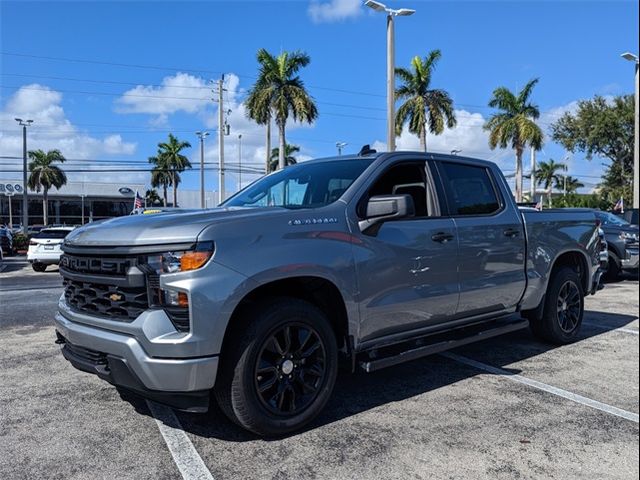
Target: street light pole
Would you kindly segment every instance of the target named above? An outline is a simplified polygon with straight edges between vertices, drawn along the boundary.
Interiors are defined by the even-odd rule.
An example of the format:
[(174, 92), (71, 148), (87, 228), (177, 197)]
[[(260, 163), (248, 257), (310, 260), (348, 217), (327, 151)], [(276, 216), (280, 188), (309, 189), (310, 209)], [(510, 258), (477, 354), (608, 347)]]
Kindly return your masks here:
[(639, 150), (640, 146), (639, 123), (640, 110), (639, 105), (640, 90), (639, 85), (639, 68), (640, 64), (638, 56), (628, 52), (626, 52), (621, 55), (624, 59), (635, 63), (635, 86), (634, 131), (634, 153), (633, 176), (633, 208), (638, 209), (640, 204), (639, 191)]
[(23, 220), (22, 222), (23, 226), (23, 233), (27, 234), (28, 222), (28, 196), (27, 173), (27, 127), (33, 123), (33, 120), (28, 120), (24, 121), (20, 118), (15, 118), (19, 125), (23, 127), (23, 204), (22, 208)]
[(338, 150), (338, 156), (341, 156), (342, 154), (342, 149), (349, 144), (346, 143), (348, 142), (336, 142), (337, 152)]
[(209, 132), (203, 131), (199, 131), (195, 133), (199, 137), (200, 143), (200, 208), (203, 209), (205, 208), (205, 203), (204, 170), (204, 140), (209, 134)]
[(395, 53), (394, 17), (399, 16), (408, 16), (414, 14), (415, 10), (403, 8), (399, 9), (392, 9), (381, 3), (374, 0), (366, 0), (365, 5), (378, 12), (385, 12), (387, 15), (387, 148), (389, 152), (395, 151)]
[(242, 189), (242, 163), (241, 165), (242, 159), (242, 134), (238, 134), (238, 162), (239, 166), (238, 171), (238, 191)]

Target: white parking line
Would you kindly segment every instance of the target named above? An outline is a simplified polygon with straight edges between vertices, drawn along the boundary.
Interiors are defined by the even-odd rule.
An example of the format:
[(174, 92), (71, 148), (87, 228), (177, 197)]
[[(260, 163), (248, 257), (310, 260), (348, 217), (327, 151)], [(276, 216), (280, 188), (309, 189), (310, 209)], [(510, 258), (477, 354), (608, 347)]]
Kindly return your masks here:
[(512, 374), (505, 370), (470, 359), (466, 357), (451, 353), (445, 352), (440, 355), (455, 361), (508, 379), (564, 398), (589, 407), (638, 423), (639, 423), (639, 415), (586, 397), (549, 385), (516, 374)]
[(610, 328), (604, 325), (588, 322), (583, 322), (584, 325), (605, 330), (612, 331), (616, 331), (637, 335), (639, 334), (638, 330), (636, 330), (620, 327), (622, 328)]
[(213, 477), (183, 429), (178, 419), (172, 409), (154, 402), (147, 400), (147, 403), (152, 414), (155, 418), (157, 425), (179, 470), (184, 480), (213, 480)]

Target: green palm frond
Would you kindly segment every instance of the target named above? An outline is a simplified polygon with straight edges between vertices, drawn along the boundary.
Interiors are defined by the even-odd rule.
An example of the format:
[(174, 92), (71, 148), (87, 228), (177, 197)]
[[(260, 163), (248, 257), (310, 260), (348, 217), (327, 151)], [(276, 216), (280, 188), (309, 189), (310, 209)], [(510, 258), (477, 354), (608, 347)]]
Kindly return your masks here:
[(441, 56), (440, 50), (429, 51), (424, 59), (418, 56), (411, 59), (411, 69), (399, 67), (395, 69), (395, 73), (401, 82), (395, 92), (396, 99), (405, 101), (397, 108), (395, 120), (396, 136), (401, 134), (403, 126), (407, 124), (410, 132), (421, 137), (423, 143), (427, 132), (437, 135), (442, 133), (446, 127), (453, 128), (457, 123), (452, 99), (446, 91), (441, 89), (430, 89), (433, 72)]

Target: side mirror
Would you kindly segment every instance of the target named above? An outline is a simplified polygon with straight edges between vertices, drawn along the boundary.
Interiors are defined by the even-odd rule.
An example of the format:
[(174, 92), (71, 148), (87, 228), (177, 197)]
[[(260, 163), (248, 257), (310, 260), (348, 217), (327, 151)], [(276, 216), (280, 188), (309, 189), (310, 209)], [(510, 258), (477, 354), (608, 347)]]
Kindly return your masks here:
[(387, 221), (396, 220), (415, 216), (415, 208), (413, 198), (409, 195), (403, 194), (401, 195), (386, 195), (374, 196), (370, 198), (367, 204), (366, 209), (365, 219), (359, 222), (359, 228), (364, 233), (377, 233), (371, 231), (374, 226), (379, 227), (383, 223)]

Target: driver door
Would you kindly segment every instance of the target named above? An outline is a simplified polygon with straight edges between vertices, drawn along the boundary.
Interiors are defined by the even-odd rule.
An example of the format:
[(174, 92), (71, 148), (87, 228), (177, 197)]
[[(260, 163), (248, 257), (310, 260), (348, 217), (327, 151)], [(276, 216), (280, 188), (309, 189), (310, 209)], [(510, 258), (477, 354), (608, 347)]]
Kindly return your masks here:
[(438, 195), (425, 161), (401, 161), (390, 166), (378, 176), (359, 203), (360, 208), (372, 195), (407, 194), (412, 197), (415, 206), (416, 216), (383, 223), (377, 232), (368, 234), (356, 232), (358, 239), (354, 244), (355, 265), (358, 279), (360, 307), (360, 340), (364, 341), (383, 336), (430, 326), (452, 319), (456, 311), (459, 297), (458, 264), (458, 247), (454, 220), (440, 216)]

